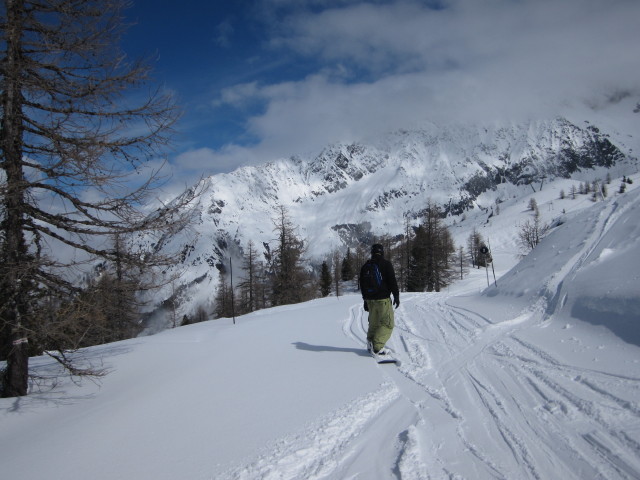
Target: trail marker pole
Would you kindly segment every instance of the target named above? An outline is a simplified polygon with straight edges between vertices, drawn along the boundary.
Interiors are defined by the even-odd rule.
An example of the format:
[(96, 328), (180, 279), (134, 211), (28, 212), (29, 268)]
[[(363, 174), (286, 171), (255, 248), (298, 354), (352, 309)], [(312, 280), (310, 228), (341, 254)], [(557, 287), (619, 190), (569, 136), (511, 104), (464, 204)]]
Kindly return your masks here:
[(234, 326), (236, 324), (235, 313), (234, 297), (233, 276), (232, 259), (230, 256), (230, 273), (231, 293), (231, 304), (232, 310), (233, 322)]
[(497, 288), (497, 282), (495, 272), (493, 257), (491, 253), (491, 250), (489, 240), (487, 240), (488, 245), (489, 249), (489, 252), (491, 256), (492, 261), (491, 261), (493, 277), (494, 279), (494, 284)]

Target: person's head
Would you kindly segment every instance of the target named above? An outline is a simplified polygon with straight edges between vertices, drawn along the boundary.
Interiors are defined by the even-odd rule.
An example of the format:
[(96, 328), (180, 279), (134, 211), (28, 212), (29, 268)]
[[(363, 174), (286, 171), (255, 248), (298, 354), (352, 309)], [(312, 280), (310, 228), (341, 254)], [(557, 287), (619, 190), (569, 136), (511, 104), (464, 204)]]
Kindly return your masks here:
[(371, 248), (371, 256), (374, 257), (378, 256), (383, 258), (384, 254), (384, 249), (382, 245), (380, 244), (373, 244)]

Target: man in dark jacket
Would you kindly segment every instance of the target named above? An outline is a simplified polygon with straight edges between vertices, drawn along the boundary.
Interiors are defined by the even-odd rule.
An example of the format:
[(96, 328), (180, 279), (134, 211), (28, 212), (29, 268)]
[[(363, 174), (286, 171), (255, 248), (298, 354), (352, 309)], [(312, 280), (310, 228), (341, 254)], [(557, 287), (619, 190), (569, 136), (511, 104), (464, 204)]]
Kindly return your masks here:
[[(380, 288), (374, 293), (367, 293), (361, 284), (362, 295), (364, 300), (364, 309), (369, 312), (367, 339), (368, 350), (378, 355), (384, 355), (388, 353), (384, 347), (391, 336), (394, 326), (394, 314), (390, 298), (393, 294), (393, 303), (397, 309), (400, 303), (398, 287), (393, 266), (390, 261), (385, 259), (383, 246), (379, 244), (374, 244), (371, 249), (371, 258), (367, 263), (371, 262), (377, 265), (382, 278)], [(361, 268), (361, 279), (366, 265)]]

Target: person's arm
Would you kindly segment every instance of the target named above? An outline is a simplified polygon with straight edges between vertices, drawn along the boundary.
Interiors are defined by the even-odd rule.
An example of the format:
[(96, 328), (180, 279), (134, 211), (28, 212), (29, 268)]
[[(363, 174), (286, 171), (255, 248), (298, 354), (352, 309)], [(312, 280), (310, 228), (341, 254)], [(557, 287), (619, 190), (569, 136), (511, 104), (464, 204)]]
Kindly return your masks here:
[(400, 303), (399, 296), (399, 290), (396, 279), (394, 269), (392, 263), (388, 260), (388, 275), (386, 280), (388, 288), (393, 296), (393, 303), (397, 309)]

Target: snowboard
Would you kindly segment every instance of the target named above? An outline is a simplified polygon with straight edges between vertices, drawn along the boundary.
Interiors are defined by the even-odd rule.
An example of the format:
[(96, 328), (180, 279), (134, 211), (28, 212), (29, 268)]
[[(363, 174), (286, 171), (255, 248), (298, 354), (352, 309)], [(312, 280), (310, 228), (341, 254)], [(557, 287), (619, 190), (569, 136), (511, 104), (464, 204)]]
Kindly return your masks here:
[(389, 353), (385, 355), (378, 355), (372, 352), (370, 352), (371, 356), (375, 359), (378, 364), (396, 364), (397, 366), (401, 365), (401, 361), (394, 357), (393, 357), (391, 353)]

